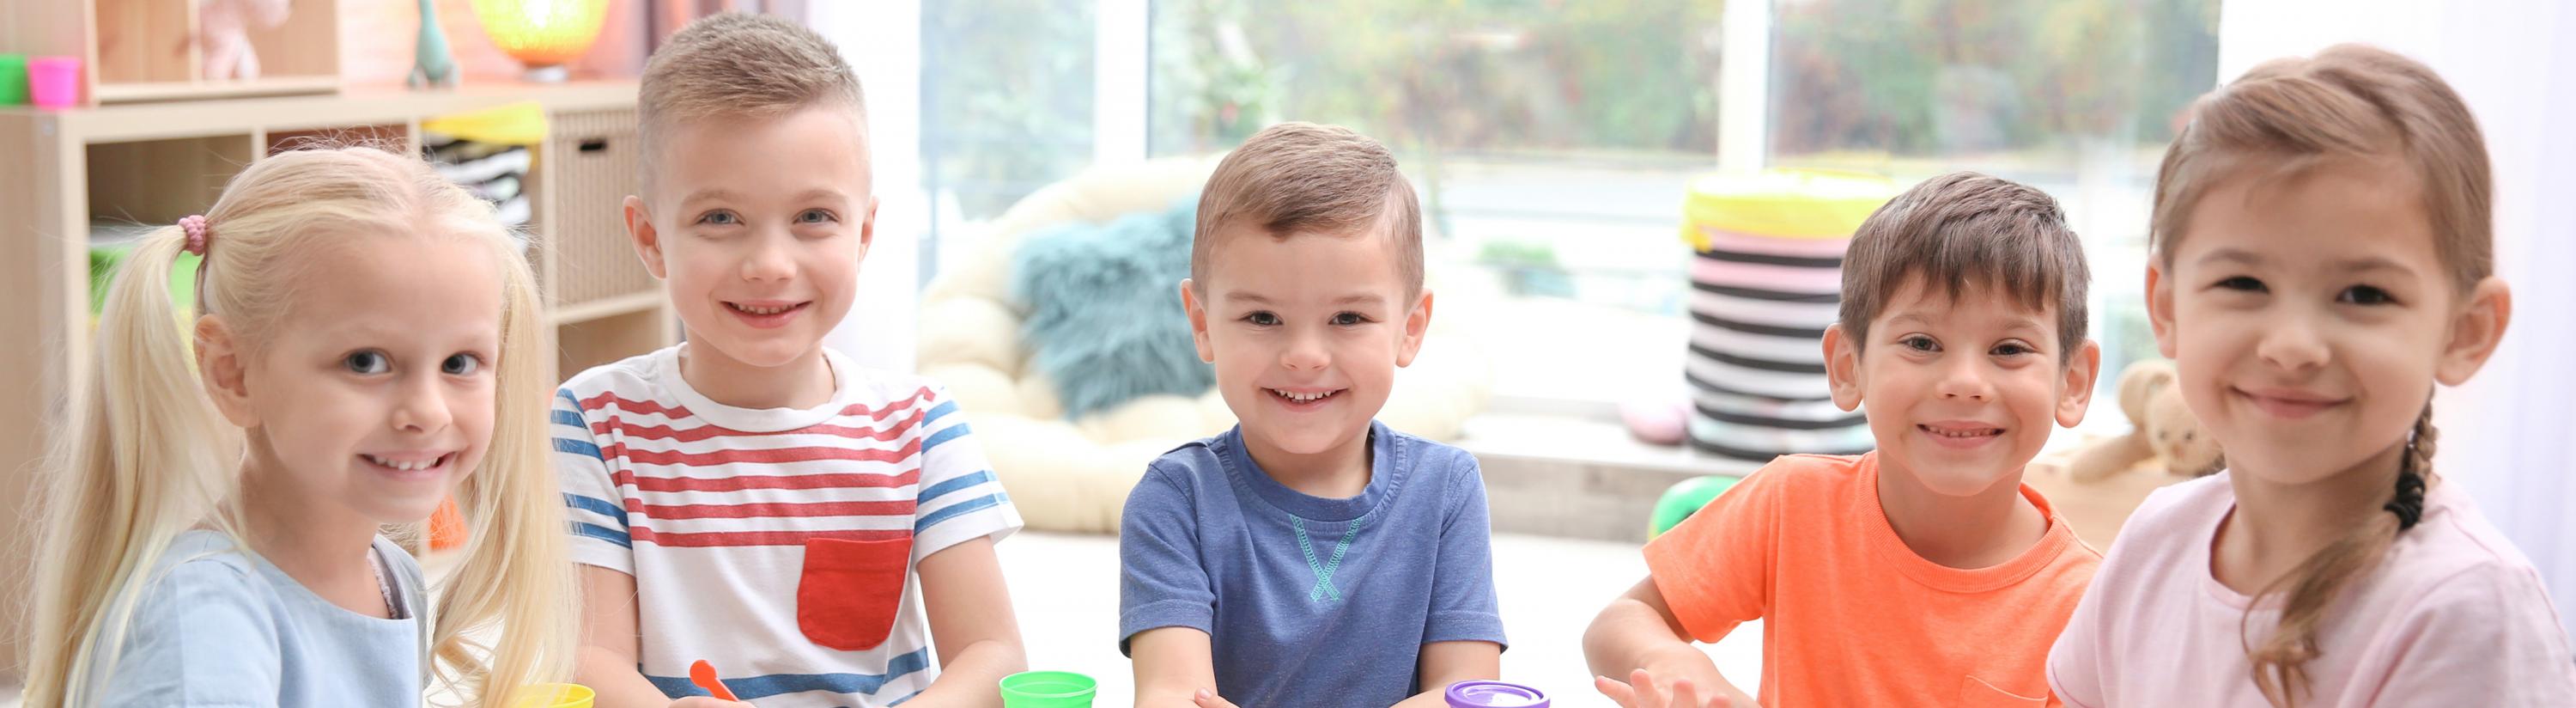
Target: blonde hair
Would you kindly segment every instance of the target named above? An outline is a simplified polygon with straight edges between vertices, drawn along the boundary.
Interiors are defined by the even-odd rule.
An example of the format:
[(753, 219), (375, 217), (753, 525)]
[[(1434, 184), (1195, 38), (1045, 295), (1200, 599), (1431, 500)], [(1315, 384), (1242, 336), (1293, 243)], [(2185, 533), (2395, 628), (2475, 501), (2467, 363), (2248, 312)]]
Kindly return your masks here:
[[(2159, 261), (2170, 268), (2194, 205), (2216, 181), (2251, 170), (2266, 178), (2294, 174), (2331, 159), (2354, 157), (2397, 158), (2416, 179), (2434, 234), (2436, 252), (2459, 292), (2466, 293), (2492, 274), (2491, 177), (2488, 156), (2475, 120), (2457, 93), (2426, 65), (2372, 46), (2348, 44), (2332, 47), (2311, 58), (2287, 58), (2264, 63), (2195, 104), (2192, 119), (2165, 153), (2156, 187), (2149, 239)], [(2409, 436), (2388, 515), (2376, 515), (2310, 557), (2259, 594), (2287, 593), (2276, 631), (2260, 646), (2246, 646), (2257, 685), (2276, 706), (2293, 707), (2309, 682), (2304, 665), (2321, 654), (2317, 639), (2328, 610), (2341, 590), (2373, 569), (2400, 533), (2420, 519), (2425, 488), (2437, 480), (2430, 468), (2437, 436), (2429, 397)]]
[(1420, 293), (1424, 277), (1421, 217), (1417, 197), (1389, 151), (1379, 142), (1343, 127), (1288, 121), (1261, 130), (1221, 160), (1203, 188), (1197, 211), (1190, 270), (1192, 282), (1204, 292), (1212, 252), (1227, 226), (1249, 225), (1278, 240), (1303, 232), (1339, 232), (1367, 228), (1384, 229), (1393, 245), (1399, 279), (1414, 293)]
[[(173, 539), (192, 528), (213, 527), (247, 550), (238, 532), (242, 432), (220, 418), (196, 380), (195, 360), (180, 326), (219, 312), (252, 357), (285, 321), (307, 254), (333, 240), (388, 238), (395, 234), (464, 238), (488, 245), (504, 290), (494, 429), (484, 459), (454, 492), (471, 533), (460, 565), (433, 591), (431, 642), (437, 680), (483, 707), (501, 706), (525, 685), (563, 680), (570, 671), (574, 595), (546, 426), (553, 357), (533, 279), (509, 232), (483, 203), (410, 157), (364, 148), (293, 150), (254, 163), (231, 182), (206, 217), (211, 236), (199, 273), (198, 307), (183, 319), (165, 290), (171, 265), (187, 243), (183, 228), (163, 227), (143, 237), (108, 292), (98, 328), (93, 380), (73, 408), (72, 427), (50, 470), (40, 562), (25, 704), (90, 706), (116, 663), (138, 598)], [(492, 647), (467, 640), (466, 632), (497, 625), (506, 629)]]
[(638, 102), (639, 138), (644, 146), (645, 178), (650, 181), (661, 134), (675, 126), (714, 117), (770, 118), (813, 106), (846, 106), (863, 131), (866, 108), (861, 83), (830, 41), (808, 28), (781, 18), (758, 14), (720, 13), (690, 23), (651, 56), (640, 81)]

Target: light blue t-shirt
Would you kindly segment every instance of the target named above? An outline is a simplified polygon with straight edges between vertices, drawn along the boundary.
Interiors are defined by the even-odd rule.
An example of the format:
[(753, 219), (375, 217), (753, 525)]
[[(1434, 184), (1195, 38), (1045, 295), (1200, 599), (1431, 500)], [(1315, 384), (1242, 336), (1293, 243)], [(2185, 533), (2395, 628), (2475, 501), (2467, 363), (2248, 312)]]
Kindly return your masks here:
[(1363, 493), (1348, 499), (1318, 498), (1289, 489), (1258, 468), (1243, 448), (1240, 428), (1181, 446), (1153, 462), (1126, 502), (1121, 530), (1120, 649), (1138, 632), (1163, 627), (1191, 627), (1210, 634), (1218, 693), (1237, 705), (1277, 708), (1291, 706), (1388, 706), (1417, 693), (1420, 647), (1436, 641), (1505, 641), (1491, 574), (1488, 511), (1479, 467), (1467, 452), (1371, 424), (1372, 476)]
[(180, 535), (154, 566), (165, 574), (141, 592), (116, 665), (99, 692), (100, 706), (337, 708), (345, 706), (402, 707), (421, 705), (426, 675), (424, 659), (428, 625), (423, 619), (422, 573), (415, 559), (385, 538), (374, 539), (374, 550), (387, 584), (394, 586), (398, 619), (375, 618), (342, 608), (319, 597), (272, 564), (241, 549), (226, 534), (200, 530)]

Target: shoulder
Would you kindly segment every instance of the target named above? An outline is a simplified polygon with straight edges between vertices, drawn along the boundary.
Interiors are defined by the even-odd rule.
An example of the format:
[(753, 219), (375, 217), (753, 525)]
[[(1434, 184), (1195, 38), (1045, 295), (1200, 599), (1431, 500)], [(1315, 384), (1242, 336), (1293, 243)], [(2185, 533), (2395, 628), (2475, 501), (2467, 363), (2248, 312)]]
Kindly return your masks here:
[(663, 349), (592, 367), (571, 376), (558, 388), (557, 399), (570, 401), (576, 409), (591, 410), (604, 407), (610, 397), (633, 401), (659, 399), (664, 395), (656, 381), (661, 369), (674, 364), (679, 344)]
[(2229, 472), (2223, 472), (2155, 489), (2137, 506), (2123, 526), (2114, 547), (2133, 538), (2157, 538), (2196, 531), (2204, 520), (2213, 521), (2234, 504), (2234, 495)]
[(1864, 471), (1874, 468), (1877, 463), (1874, 453), (1858, 455), (1794, 454), (1777, 457), (1743, 478), (1728, 494), (1742, 490), (1747, 497), (1805, 497), (1831, 496), (1862, 488), (1865, 478)]
[(1446, 486), (1470, 483), (1481, 485), (1482, 479), (1479, 462), (1472, 453), (1457, 447), (1388, 428), (1383, 428), (1388, 436), (1400, 462), (1405, 466), (1407, 476), (1428, 483)]

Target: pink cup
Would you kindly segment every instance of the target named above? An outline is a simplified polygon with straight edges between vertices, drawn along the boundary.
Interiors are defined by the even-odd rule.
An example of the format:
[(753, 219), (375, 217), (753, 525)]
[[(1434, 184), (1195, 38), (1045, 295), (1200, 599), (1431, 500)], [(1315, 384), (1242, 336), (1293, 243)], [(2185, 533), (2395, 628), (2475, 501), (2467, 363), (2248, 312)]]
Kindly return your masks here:
[(78, 57), (60, 56), (31, 57), (27, 70), (30, 96), (34, 105), (41, 108), (63, 109), (77, 105), (80, 98), (80, 75), (81, 61)]

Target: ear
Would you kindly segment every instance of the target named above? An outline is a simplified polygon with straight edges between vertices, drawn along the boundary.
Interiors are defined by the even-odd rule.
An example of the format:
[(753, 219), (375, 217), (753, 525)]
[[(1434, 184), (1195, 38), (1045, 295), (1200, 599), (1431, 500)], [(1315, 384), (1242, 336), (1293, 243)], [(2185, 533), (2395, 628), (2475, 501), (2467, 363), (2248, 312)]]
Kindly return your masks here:
[(1396, 361), (1397, 367), (1408, 367), (1417, 355), (1432, 316), (1434, 299), (1431, 289), (1424, 288), (1406, 316), (1404, 323), (1404, 333)]
[(2511, 318), (2511, 297), (2509, 288), (2499, 277), (2490, 276), (2481, 280), (2470, 292), (2466, 307), (2452, 318), (2449, 337), (2435, 371), (2436, 379), (2444, 385), (2458, 386), (2468, 380), (2497, 349)]
[(250, 403), (246, 385), (247, 362), (243, 352), (237, 347), (227, 323), (219, 316), (210, 315), (198, 318), (193, 334), (201, 385), (220, 413), (233, 425), (246, 429), (256, 427), (259, 422), (256, 409)]
[(867, 251), (873, 244), (874, 227), (877, 221), (878, 210), (881, 203), (878, 197), (871, 195), (868, 201), (867, 212), (860, 227), (860, 258), (864, 259)]
[(2097, 342), (2087, 338), (2066, 362), (2065, 377), (2055, 412), (2056, 422), (2062, 427), (2073, 428), (2082, 422), (2091, 402), (2099, 371), (2101, 350)]
[(657, 232), (650, 219), (649, 211), (640, 196), (630, 195), (623, 199), (624, 222), (639, 258), (652, 276), (658, 279), (667, 279), (667, 271)]
[(1193, 280), (1186, 278), (1178, 285), (1185, 311), (1188, 317), (1196, 350), (1203, 362), (1214, 363), (1214, 354), (1209, 333), (1205, 303), (1201, 301), (1195, 288)]
[(2176, 356), (2178, 338), (2174, 324), (2174, 285), (2170, 276), (2154, 257), (2150, 255), (2150, 261), (2147, 269), (2145, 294), (2150, 323), (2161, 356), (2170, 359)]
[(1861, 389), (1860, 344), (1838, 323), (1827, 327), (1822, 342), (1823, 352), (1828, 370), (1829, 386), (1834, 401), (1839, 408), (1847, 412), (1858, 409), (1862, 401)]

